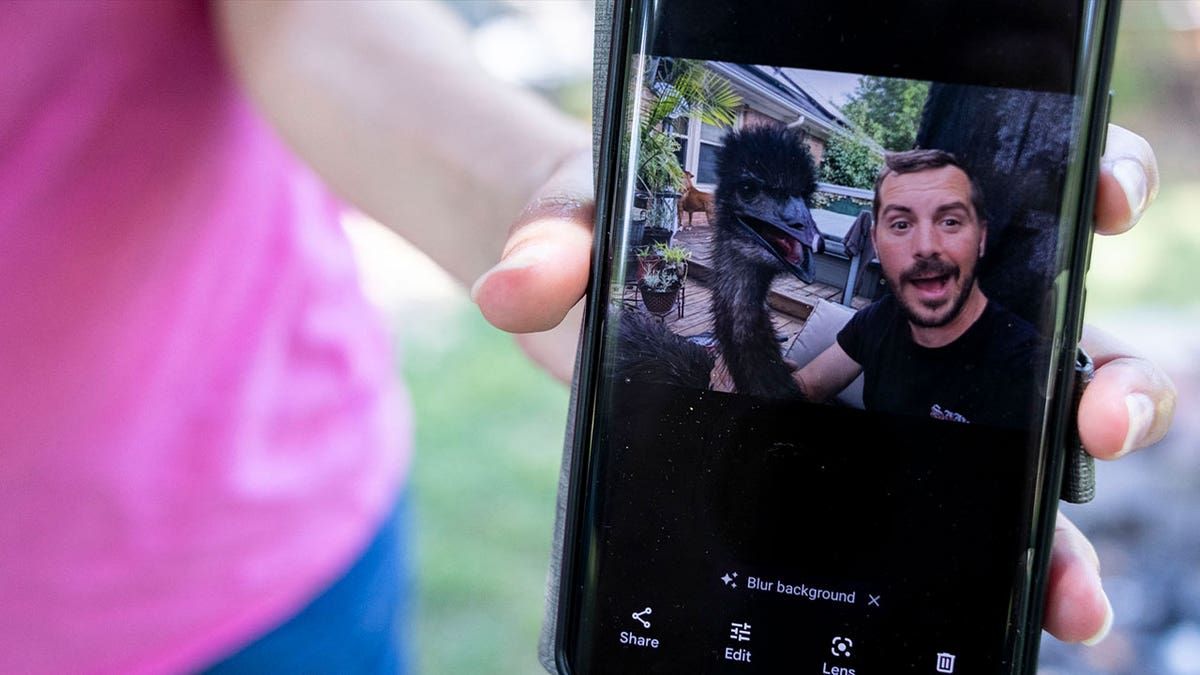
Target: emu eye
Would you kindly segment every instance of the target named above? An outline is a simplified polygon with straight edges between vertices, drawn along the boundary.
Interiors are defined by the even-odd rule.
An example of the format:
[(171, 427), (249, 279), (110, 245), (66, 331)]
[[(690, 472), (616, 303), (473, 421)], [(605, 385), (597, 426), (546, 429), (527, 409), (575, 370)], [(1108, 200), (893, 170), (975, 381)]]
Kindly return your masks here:
[(739, 197), (744, 200), (751, 200), (758, 196), (761, 187), (756, 183), (751, 181), (742, 181), (736, 187), (736, 191)]

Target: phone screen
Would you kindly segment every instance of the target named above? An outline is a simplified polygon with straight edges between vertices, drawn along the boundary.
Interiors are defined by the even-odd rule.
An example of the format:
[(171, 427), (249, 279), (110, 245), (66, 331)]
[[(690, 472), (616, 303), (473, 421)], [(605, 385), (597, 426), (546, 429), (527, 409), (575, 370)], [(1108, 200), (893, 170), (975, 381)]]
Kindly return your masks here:
[(982, 673), (1024, 668), (1040, 628), (1028, 628), (1046, 559), (1057, 462), (1051, 450), (1064, 427), (1062, 365), (1075, 336), (1087, 228), (1080, 224), (1099, 57), (1097, 7), (1078, 2), (897, 3), (885, 8), (821, 2), (792, 6), (659, 0), (630, 8), (616, 55), (626, 76), (607, 131), (607, 267), (593, 331), (600, 338), (586, 409), (570, 585), (571, 619), (563, 647), (573, 672)]

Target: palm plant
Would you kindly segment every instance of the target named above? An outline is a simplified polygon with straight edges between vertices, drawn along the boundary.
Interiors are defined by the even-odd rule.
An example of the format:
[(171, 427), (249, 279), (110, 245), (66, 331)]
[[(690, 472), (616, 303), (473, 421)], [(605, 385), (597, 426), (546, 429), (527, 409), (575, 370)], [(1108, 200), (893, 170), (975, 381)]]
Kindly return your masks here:
[(695, 117), (706, 123), (722, 127), (732, 126), (736, 119), (736, 110), (742, 100), (727, 79), (704, 67), (701, 61), (650, 57), (647, 65), (649, 86), (652, 95), (646, 103), (641, 127), (643, 132), (658, 128), (661, 123), (667, 119), (684, 115)]
[(670, 119), (689, 116), (715, 126), (730, 127), (736, 120), (736, 109), (741, 103), (741, 98), (726, 79), (704, 67), (701, 62), (684, 59), (649, 57), (646, 64), (649, 95), (643, 101), (637, 169), (637, 178), (640, 189), (651, 196), (664, 191), (678, 191), (684, 184), (683, 170), (675, 154), (680, 146), (670, 133), (662, 128), (663, 123)]

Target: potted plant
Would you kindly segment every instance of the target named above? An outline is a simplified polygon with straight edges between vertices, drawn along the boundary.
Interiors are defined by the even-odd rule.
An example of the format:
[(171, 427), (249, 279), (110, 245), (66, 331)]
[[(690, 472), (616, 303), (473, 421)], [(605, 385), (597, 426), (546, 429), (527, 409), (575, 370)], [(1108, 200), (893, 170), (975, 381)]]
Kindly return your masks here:
[(648, 129), (642, 139), (638, 159), (638, 183), (646, 204), (644, 226), (641, 243), (650, 246), (660, 243), (669, 243), (677, 227), (677, 202), (680, 196), (679, 188), (683, 183), (683, 170), (676, 155), (680, 147), (679, 143), (672, 135), (660, 129)]
[(649, 312), (656, 315), (665, 315), (673, 308), (678, 297), (681, 281), (672, 271), (663, 269), (648, 272), (639, 283), (638, 287), (644, 305)]
[[(645, 247), (639, 257), (640, 269), (638, 286), (644, 304), (647, 310), (656, 315), (666, 315), (674, 306), (687, 275), (687, 262), (691, 254), (684, 247), (659, 244), (651, 251)], [(645, 265), (640, 265), (644, 257)]]
[(691, 256), (691, 252), (682, 246), (674, 246), (666, 244), (657, 244), (654, 249), (654, 253), (661, 261), (660, 267), (664, 269), (674, 269), (681, 280), (686, 277), (686, 272), (687, 262)]
[(652, 250), (650, 246), (641, 246), (634, 249), (634, 252), (637, 264), (636, 280), (640, 282), (646, 274), (658, 270), (661, 266), (662, 258), (658, 255), (657, 251)]

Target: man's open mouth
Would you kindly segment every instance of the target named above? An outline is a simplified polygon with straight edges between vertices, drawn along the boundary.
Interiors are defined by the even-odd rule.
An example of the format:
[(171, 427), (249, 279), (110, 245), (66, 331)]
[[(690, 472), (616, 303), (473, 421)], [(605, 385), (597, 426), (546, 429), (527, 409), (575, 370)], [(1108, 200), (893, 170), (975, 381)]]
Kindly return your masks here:
[(928, 277), (917, 279), (912, 279), (910, 282), (919, 289), (929, 291), (937, 290), (945, 286), (951, 279), (951, 275), (947, 274), (932, 277)]
[(797, 236), (801, 234), (798, 228), (779, 226), (767, 221), (743, 214), (736, 214), (736, 220), (751, 233), (793, 273), (803, 281), (809, 284), (815, 277), (813, 266), (812, 253), (809, 246), (802, 242)]
[(958, 277), (958, 271), (956, 267), (948, 265), (942, 266), (938, 270), (917, 272), (906, 274), (902, 280), (913, 287), (924, 298), (934, 300), (941, 298), (950, 290), (952, 282)]

